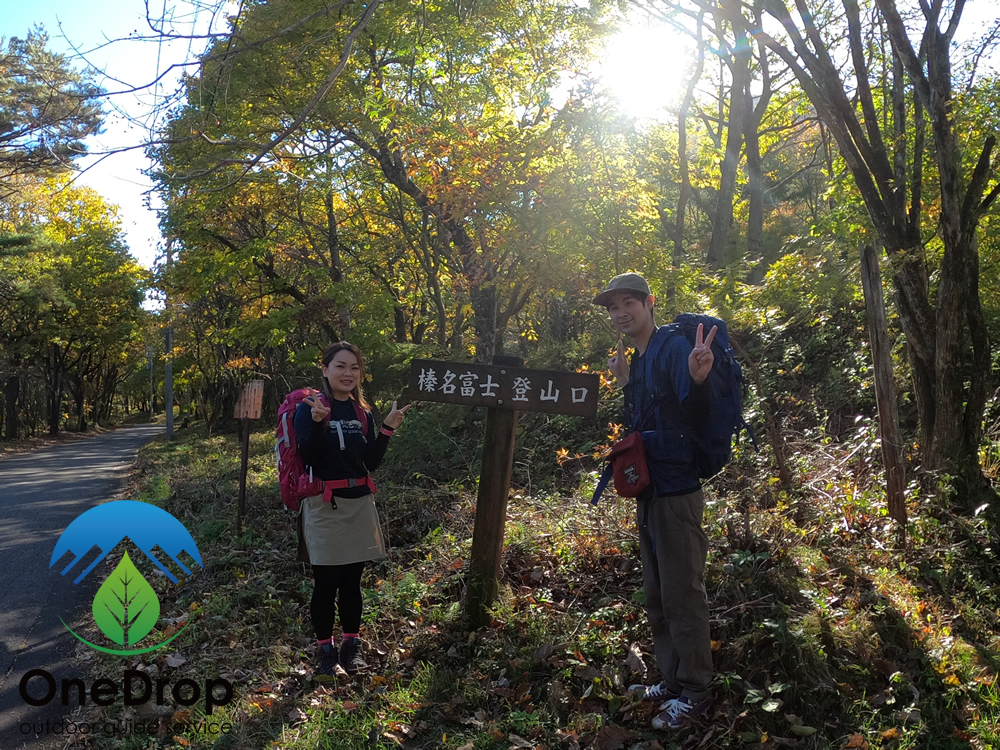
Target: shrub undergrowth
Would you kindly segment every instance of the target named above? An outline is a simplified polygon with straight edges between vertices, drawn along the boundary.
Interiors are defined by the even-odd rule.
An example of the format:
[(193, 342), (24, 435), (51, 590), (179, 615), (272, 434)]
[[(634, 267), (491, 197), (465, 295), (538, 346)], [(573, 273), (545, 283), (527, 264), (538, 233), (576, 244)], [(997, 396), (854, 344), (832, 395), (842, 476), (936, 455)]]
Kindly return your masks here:
[[(485, 750), (518, 747), (560, 748), (833, 747), (908, 748), (995, 747), (1000, 733), (998, 594), (993, 538), (984, 516), (953, 516), (941, 487), (925, 477), (907, 489), (911, 522), (905, 547), (898, 547), (872, 463), (874, 436), (861, 424), (853, 441), (793, 443), (795, 486), (784, 490), (764, 467), (768, 457), (742, 448), (729, 468), (707, 487), (706, 526), (711, 542), (707, 574), (716, 676), (714, 706), (705, 719), (673, 737), (648, 727), (653, 705), (640, 702), (628, 686), (654, 680), (650, 639), (644, 617), (633, 504), (609, 496), (595, 509), (582, 496), (594, 480), (581, 463), (573, 492), (511, 490), (499, 596), (490, 627), (469, 630), (462, 609), (474, 517), (475, 487), (470, 477), (444, 485), (390, 463), (378, 503), (391, 554), (366, 568), (364, 635), (371, 674), (332, 682), (313, 680), (313, 640), (307, 615), (311, 583), (306, 567), (295, 562), (293, 518), (279, 507), (270, 434), (252, 434), (246, 517), (241, 535), (236, 532), (239, 445), (235, 437), (187, 430), (173, 443), (156, 442), (143, 449), (127, 495), (162, 506), (187, 525), (199, 546), (206, 566), (176, 587), (159, 586), (166, 622), (193, 621), (170, 647), (127, 663), (156, 676), (232, 679), (237, 698), (211, 718), (232, 724), (231, 733), (209, 737), (191, 728), (177, 733), (173, 722), (203, 719), (197, 707), (167, 706), (152, 715), (159, 728), (145, 737), (93, 740), (97, 747), (289, 748), (442, 748)], [(104, 719), (151, 718), (120, 703), (104, 710)], [(413, 419), (390, 448), (412, 462), (407, 434), (415, 435)], [(120, 679), (121, 658), (99, 658), (94, 671)]]

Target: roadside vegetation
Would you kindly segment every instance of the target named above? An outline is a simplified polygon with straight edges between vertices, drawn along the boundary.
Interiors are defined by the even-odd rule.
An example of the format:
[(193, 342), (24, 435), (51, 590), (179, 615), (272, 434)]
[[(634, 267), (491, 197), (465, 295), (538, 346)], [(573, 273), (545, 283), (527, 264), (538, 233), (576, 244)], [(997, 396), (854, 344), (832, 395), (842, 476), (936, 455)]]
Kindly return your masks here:
[[(795, 492), (780, 491), (761, 457), (745, 448), (710, 486), (706, 525), (712, 543), (707, 577), (717, 673), (714, 708), (706, 718), (675, 737), (648, 728), (652, 705), (639, 702), (628, 686), (653, 679), (651, 647), (643, 612), (632, 503), (609, 496), (595, 509), (588, 505), (595, 461), (579, 457), (575, 490), (511, 491), (501, 589), (490, 627), (471, 631), (463, 623), (464, 573), (474, 521), (474, 477), (457, 475), (447, 485), (432, 481), (402, 461), (420, 423), (414, 419), (398, 435), (378, 504), (391, 549), (389, 559), (369, 566), (364, 580), (369, 674), (327, 683), (313, 680), (313, 644), (307, 607), (312, 584), (305, 567), (294, 562), (293, 519), (279, 507), (270, 433), (252, 434), (246, 524), (240, 537), (234, 532), (240, 446), (237, 437), (190, 428), (171, 443), (158, 441), (143, 450), (127, 495), (159, 505), (186, 523), (207, 564), (188, 580), (159, 591), (169, 628), (189, 618), (192, 625), (165, 650), (129, 666), (174, 680), (223, 676), (237, 685), (237, 699), (210, 718), (232, 723), (233, 733), (220, 737), (174, 731), (173, 722), (205, 719), (196, 706), (168, 705), (149, 715), (119, 704), (105, 710), (104, 719), (160, 721), (160, 732), (126, 741), (98, 740), (101, 748), (448, 748), (472, 750), (538, 748), (991, 748), (1000, 742), (998, 588), (995, 543), (985, 515), (956, 515), (941, 484), (912, 482), (907, 492), (912, 520), (905, 548), (897, 548), (875, 467), (878, 450), (872, 423), (860, 419), (849, 442), (803, 441), (794, 454), (797, 474), (808, 479)], [(454, 413), (425, 404), (422, 420), (451, 432)], [(122, 663), (116, 658), (94, 666), (120, 678)], [(462, 427), (471, 437), (479, 427), (471, 411)]]

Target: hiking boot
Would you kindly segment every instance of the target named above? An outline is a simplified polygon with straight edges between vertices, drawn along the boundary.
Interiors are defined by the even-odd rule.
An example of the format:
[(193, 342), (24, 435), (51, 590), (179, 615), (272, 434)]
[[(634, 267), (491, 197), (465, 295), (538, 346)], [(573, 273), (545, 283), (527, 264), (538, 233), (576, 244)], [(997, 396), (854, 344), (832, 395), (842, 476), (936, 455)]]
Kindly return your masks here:
[(711, 703), (708, 698), (695, 702), (683, 695), (675, 699), (666, 702), (662, 707), (662, 711), (651, 720), (652, 728), (676, 730), (682, 729), (687, 721), (703, 714), (707, 711)]
[(664, 702), (660, 709), (666, 708), (666, 703), (679, 697), (680, 693), (669, 688), (663, 680), (660, 683), (649, 686), (638, 684), (629, 686), (629, 691), (643, 689), (642, 700), (659, 700)]
[(359, 672), (367, 670), (368, 666), (362, 657), (361, 652), (361, 641), (357, 638), (347, 638), (342, 641), (341, 648), (340, 664), (348, 674), (355, 674)]
[(339, 663), (338, 648), (330, 643), (321, 645), (318, 650), (319, 664), (314, 673), (318, 677), (324, 676), (329, 677), (335, 677), (336, 675)]

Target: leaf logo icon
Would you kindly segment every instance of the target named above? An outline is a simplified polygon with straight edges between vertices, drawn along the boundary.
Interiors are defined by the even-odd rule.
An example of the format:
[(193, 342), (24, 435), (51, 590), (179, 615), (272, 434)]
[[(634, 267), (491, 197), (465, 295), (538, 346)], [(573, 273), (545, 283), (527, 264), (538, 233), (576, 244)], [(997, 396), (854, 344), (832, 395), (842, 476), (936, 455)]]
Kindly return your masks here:
[[(60, 563), (62, 575), (74, 574), (73, 584), (78, 584), (127, 539), (134, 554), (142, 554), (173, 584), (179, 583), (173, 567), (187, 576), (193, 574), (186, 556), (198, 566), (204, 565), (197, 546), (189, 531), (176, 518), (160, 508), (141, 501), (121, 500), (101, 504), (86, 511), (73, 520), (57, 541), (49, 562), (50, 569)], [(161, 612), (161, 605), (153, 588), (137, 569), (126, 551), (119, 564), (98, 591), (93, 602), (92, 613), (99, 628), (115, 648), (90, 642), (77, 633), (63, 620), (63, 624), (74, 637), (94, 649), (115, 655), (130, 656), (162, 648), (180, 635), (192, 620), (158, 644), (134, 647), (155, 628)]]
[(93, 602), (92, 611), (97, 625), (109, 639), (121, 646), (132, 646), (146, 636), (154, 628), (160, 613), (160, 603), (154, 590), (131, 561), (126, 551), (121, 561), (98, 591)]

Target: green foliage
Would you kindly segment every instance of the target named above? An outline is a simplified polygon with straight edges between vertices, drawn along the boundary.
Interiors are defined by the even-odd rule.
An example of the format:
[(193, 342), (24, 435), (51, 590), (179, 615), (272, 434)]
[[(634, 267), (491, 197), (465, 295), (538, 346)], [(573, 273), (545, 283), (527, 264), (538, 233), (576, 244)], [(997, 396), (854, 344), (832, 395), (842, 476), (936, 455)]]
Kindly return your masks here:
[(47, 50), (48, 36), (38, 27), (24, 38), (13, 37), (6, 41), (0, 38), (0, 200), (16, 192), (12, 187), (20, 176), (44, 177), (67, 171), (75, 159), (88, 151), (82, 139), (97, 132), (104, 116), (99, 99), (103, 92), (93, 82), (91, 76), (72, 67), (66, 57)]
[[(0, 256), (0, 343), (6, 360), (7, 378), (24, 378), (21, 412), (33, 391), (46, 393), (49, 430), (54, 432), (62, 428), (62, 392), (67, 389), (75, 402), (78, 429), (85, 429), (86, 422), (109, 421), (115, 392), (142, 356), (138, 342), (143, 314), (140, 306), (148, 283), (147, 274), (127, 252), (116, 211), (90, 189), (73, 187), (65, 177), (46, 181), (23, 181), (17, 194), (0, 203), (0, 232), (26, 225), (32, 228), (16, 255)], [(26, 421), (35, 429), (39, 416)]]

